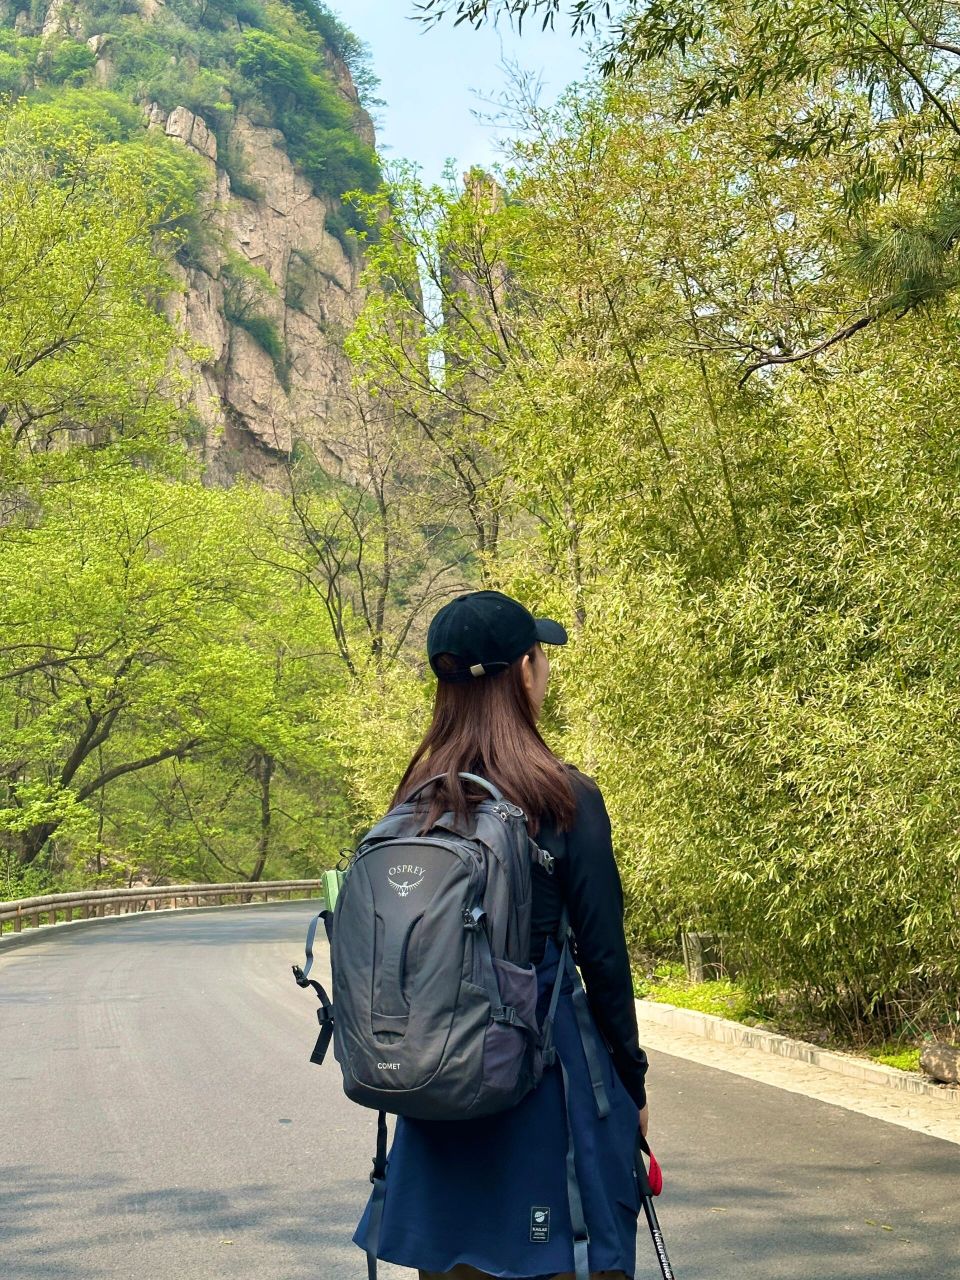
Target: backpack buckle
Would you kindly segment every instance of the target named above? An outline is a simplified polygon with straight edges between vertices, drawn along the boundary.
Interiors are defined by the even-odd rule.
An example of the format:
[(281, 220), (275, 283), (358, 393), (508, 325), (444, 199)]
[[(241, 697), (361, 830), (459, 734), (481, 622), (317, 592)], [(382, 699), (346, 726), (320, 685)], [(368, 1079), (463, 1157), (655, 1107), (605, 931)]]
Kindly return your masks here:
[(556, 859), (554, 855), (531, 840), (533, 861), (543, 869), (545, 873), (552, 876), (554, 873)]
[(472, 909), (463, 909), (462, 918), (464, 928), (472, 932), (477, 932), (482, 928), (485, 917), (485, 913), (479, 906)]

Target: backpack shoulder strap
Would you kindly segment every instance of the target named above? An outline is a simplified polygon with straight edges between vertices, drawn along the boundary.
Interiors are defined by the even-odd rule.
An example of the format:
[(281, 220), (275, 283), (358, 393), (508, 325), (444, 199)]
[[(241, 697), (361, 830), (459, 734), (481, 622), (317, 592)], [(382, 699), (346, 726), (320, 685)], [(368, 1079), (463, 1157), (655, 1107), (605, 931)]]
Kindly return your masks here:
[[(478, 785), (489, 793), (495, 801), (500, 802), (503, 798), (502, 794), (496, 786), (478, 775), (466, 772), (460, 772), (459, 777), (464, 780)], [(441, 774), (431, 777), (420, 784), (405, 797), (402, 803), (407, 804), (414, 800), (427, 787), (444, 780), (447, 775)]]
[(604, 1118), (610, 1113), (610, 1103), (603, 1072), (597, 1033), (592, 1019), (586, 994), (580, 975), (573, 958), (572, 949), (568, 941), (566, 945), (566, 967), (573, 984), (573, 1006), (587, 1063), (598, 1118)]
[(585, 1217), (576, 1167), (568, 1072), (562, 1060), (558, 1059), (562, 1078), (567, 1128), (566, 1176), (568, 1206), (573, 1238), (574, 1262), (574, 1280), (590, 1280), (588, 1255), (589, 1243), (589, 1232)]
[(311, 919), (305, 942), (305, 966), (292, 965), (293, 973), (298, 985), (302, 987), (309, 985), (308, 977), (314, 961), (313, 948), (318, 923), (323, 919), (326, 927), (326, 919), (330, 914), (326, 908)]
[(366, 1236), (365, 1250), (367, 1258), (368, 1280), (377, 1280), (377, 1266), (383, 1211), (386, 1194), (387, 1148), (388, 1131), (385, 1111), (380, 1110), (377, 1119), (377, 1143), (370, 1180), (373, 1186), (370, 1204), (370, 1214)]
[[(568, 1206), (573, 1239), (574, 1261), (574, 1280), (589, 1280), (589, 1236), (576, 1167), (575, 1147), (571, 1108), (571, 1093), (568, 1072), (563, 1060), (558, 1056), (554, 1042), (553, 1027), (561, 988), (566, 977), (573, 975), (574, 993), (582, 987), (572, 957), (570, 928), (565, 908), (561, 922), (562, 948), (547, 1014), (544, 1020), (542, 1032), (542, 1046), (544, 1066), (559, 1064), (564, 1100), (567, 1135), (565, 1172)], [(578, 1015), (578, 1027), (583, 1043), (599, 1114), (607, 1114), (609, 1107), (599, 1068), (592, 1028), (589, 1028), (589, 1037), (584, 1037), (584, 1028)], [(603, 1097), (607, 1110), (600, 1113), (597, 1081), (603, 1090)]]
[(609, 1096), (603, 1074), (601, 1053), (586, 994), (580, 975), (573, 958), (572, 945), (573, 938), (566, 907), (564, 907), (556, 942), (561, 945), (561, 953), (548, 1011), (543, 1024), (543, 1045), (545, 1066), (557, 1061), (557, 1057), (553, 1042), (553, 1025), (563, 978), (568, 976), (572, 984), (572, 1000), (579, 1033), (587, 1065), (598, 1118), (605, 1118), (610, 1112)]

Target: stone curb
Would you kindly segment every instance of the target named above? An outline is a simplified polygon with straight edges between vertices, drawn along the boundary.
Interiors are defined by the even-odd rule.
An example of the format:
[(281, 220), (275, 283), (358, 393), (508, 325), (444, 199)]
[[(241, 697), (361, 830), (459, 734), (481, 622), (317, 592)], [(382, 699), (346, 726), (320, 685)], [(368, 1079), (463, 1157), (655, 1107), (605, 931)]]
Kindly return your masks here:
[(925, 1078), (877, 1063), (823, 1049), (776, 1033), (707, 1014), (645, 999), (635, 1000), (638, 1018), (719, 1043), (756, 1049), (791, 1060), (806, 1063), (849, 1078), (911, 1094), (935, 1098), (952, 1109), (960, 1109), (960, 1090), (945, 1088)]
[(64, 937), (65, 933), (103, 926), (108, 923), (118, 924), (163, 915), (207, 914), (215, 912), (256, 908), (304, 905), (322, 900), (303, 898), (253, 903), (236, 903), (195, 907), (168, 908), (146, 912), (133, 912), (51, 924), (44, 924), (0, 936), (0, 957), (7, 950)]

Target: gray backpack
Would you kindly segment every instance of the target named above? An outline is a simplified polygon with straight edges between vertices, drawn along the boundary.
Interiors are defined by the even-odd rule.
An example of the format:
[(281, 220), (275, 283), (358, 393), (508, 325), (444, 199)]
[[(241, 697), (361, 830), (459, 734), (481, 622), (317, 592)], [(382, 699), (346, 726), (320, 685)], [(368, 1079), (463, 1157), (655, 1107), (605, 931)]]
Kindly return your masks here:
[[(312, 921), (306, 969), (294, 968), (299, 985), (314, 985), (320, 998), (320, 1035), (312, 1060), (322, 1061), (331, 1037), (347, 1096), (361, 1105), (415, 1119), (469, 1120), (514, 1106), (542, 1077), (542, 1034), (536, 1020), (537, 978), (530, 961), (531, 865), (535, 860), (552, 873), (553, 858), (529, 838), (523, 813), (486, 780), (464, 773), (461, 777), (485, 789), (491, 796), (473, 807), (466, 825), (446, 813), (428, 832), (419, 835), (424, 813), (416, 798), (435, 778), (420, 787), (366, 834), (349, 863), (334, 905)], [(325, 922), (331, 946), (333, 1001), (307, 978), (317, 921)]]

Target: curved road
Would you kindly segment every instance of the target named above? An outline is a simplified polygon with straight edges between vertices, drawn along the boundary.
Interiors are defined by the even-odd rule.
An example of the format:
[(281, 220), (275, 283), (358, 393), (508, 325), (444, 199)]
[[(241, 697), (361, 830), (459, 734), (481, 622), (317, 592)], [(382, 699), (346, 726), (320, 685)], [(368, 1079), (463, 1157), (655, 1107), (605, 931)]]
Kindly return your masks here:
[[(258, 908), (134, 917), (0, 952), (0, 1275), (6, 1280), (68, 1280), (120, 1276), (138, 1280), (361, 1280), (366, 1266), (349, 1239), (368, 1187), (374, 1118), (343, 1099), (334, 1062), (318, 1069), (307, 1062), (315, 1031), (314, 996), (296, 989), (288, 966), (298, 959), (311, 905), (297, 902)], [(669, 1183), (659, 1211), (678, 1280), (959, 1280), (958, 1146), (665, 1054), (651, 1054), (652, 1138)], [(658, 1276), (644, 1229), (638, 1248), (638, 1280)], [(411, 1273), (383, 1265), (383, 1280), (411, 1279)]]

